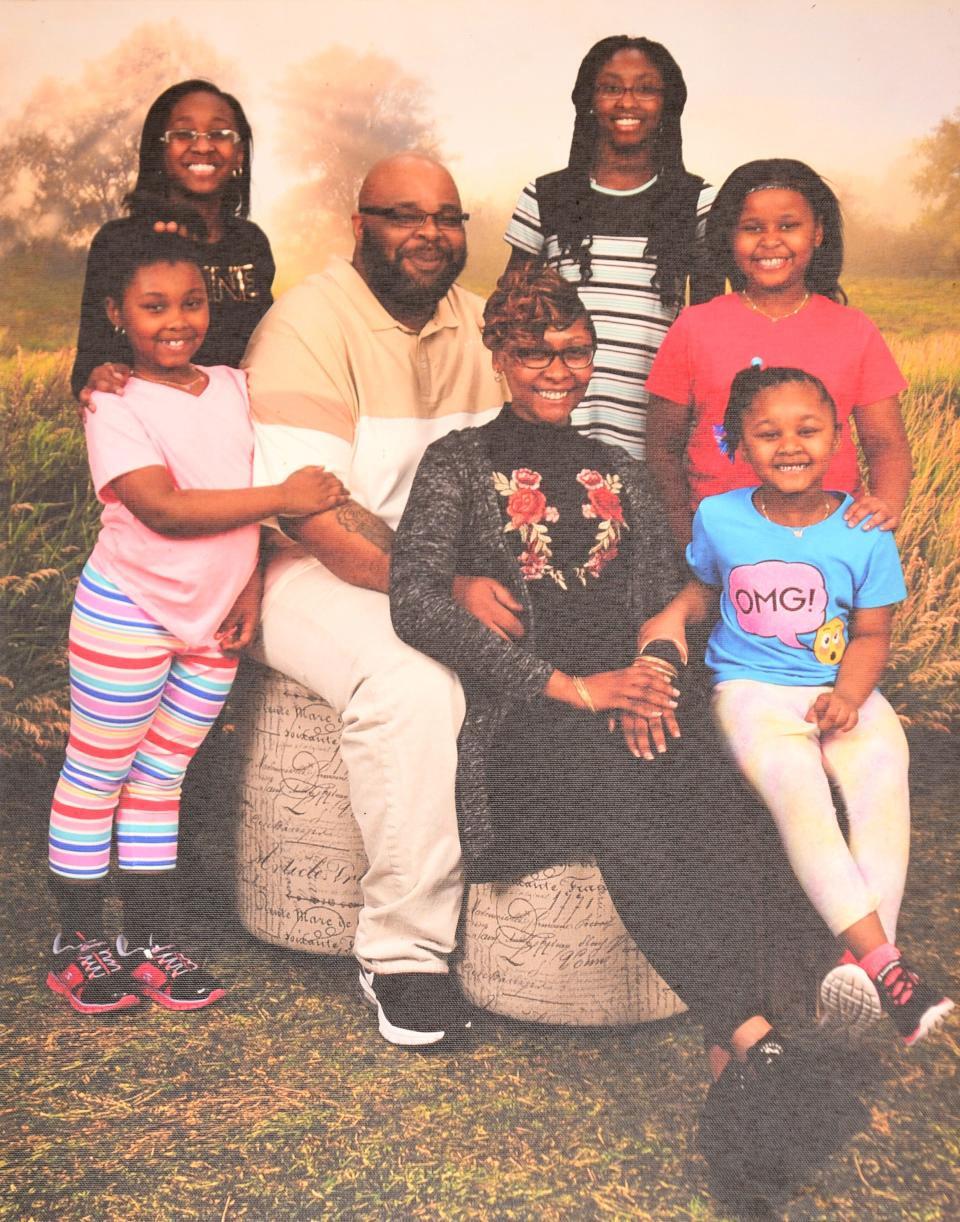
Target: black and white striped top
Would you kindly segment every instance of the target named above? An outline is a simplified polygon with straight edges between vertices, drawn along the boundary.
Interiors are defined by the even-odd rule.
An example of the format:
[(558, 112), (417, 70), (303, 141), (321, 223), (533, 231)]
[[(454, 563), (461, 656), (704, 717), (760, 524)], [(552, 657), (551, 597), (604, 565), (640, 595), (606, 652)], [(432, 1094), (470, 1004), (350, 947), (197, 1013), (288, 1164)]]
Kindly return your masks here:
[[(617, 191), (592, 185), (591, 280), (581, 285), (579, 264), (569, 256), (561, 260), (556, 234), (543, 234), (535, 181), (523, 188), (504, 238), (511, 246), (537, 256), (546, 249), (546, 260), (566, 278), (578, 284), (578, 293), (593, 322), (599, 340), (594, 369), (585, 397), (571, 419), (578, 431), (608, 443), (623, 446), (634, 458), (645, 458), (646, 404), (645, 379), (663, 338), (679, 310), (664, 306), (651, 282), (656, 270), (656, 260), (645, 257), (649, 214), (657, 202), (656, 177), (638, 189)], [(702, 239), (706, 216), (717, 193), (714, 187), (705, 185), (699, 194), (697, 236)]]

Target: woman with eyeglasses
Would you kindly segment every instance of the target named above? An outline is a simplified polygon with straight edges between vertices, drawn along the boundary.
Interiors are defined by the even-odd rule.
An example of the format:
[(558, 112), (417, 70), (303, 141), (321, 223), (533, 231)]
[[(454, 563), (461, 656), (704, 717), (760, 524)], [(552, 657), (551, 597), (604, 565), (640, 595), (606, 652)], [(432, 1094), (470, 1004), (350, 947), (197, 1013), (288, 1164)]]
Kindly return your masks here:
[(210, 308), (210, 328), (194, 360), (200, 364), (238, 367), (252, 330), (271, 304), (274, 262), (267, 236), (249, 220), (252, 130), (239, 102), (207, 80), (190, 79), (168, 88), (150, 105), (141, 133), (138, 178), (124, 202), (130, 217), (106, 223), (94, 237), (88, 256), (75, 363), (71, 378), (72, 391), (86, 407), (93, 390), (121, 393), (130, 375), (131, 352), (121, 329), (111, 329), (104, 308), (112, 269), (128, 243), (131, 230), (143, 218), (156, 221), (156, 228), (182, 232), (203, 244), (203, 268)]
[(762, 1013), (755, 971), (755, 930), (750, 914), (756, 845), (742, 788), (719, 748), (676, 646), (660, 640), (639, 651), (640, 626), (669, 600), (678, 582), (669, 530), (642, 466), (618, 449), (583, 436), (569, 425), (593, 375), (594, 328), (574, 287), (550, 268), (506, 272), (485, 308), (484, 341), (509, 388), (511, 399), (489, 424), (450, 433), (426, 449), (394, 541), (391, 562), (391, 615), (399, 637), (458, 673), (468, 700), (458, 748), (457, 801), (465, 874), (469, 881), (504, 880), (565, 859), (595, 857), (624, 925), (654, 966), (702, 1023), (714, 1082), (701, 1128), (701, 1145), (716, 1173), (747, 1191), (784, 1182), (801, 1170), (824, 1126), (819, 1106), (811, 1106), (805, 1058), (774, 1032)]
[(596, 330), (598, 343), (593, 376), (572, 422), (584, 434), (625, 448), (634, 458), (645, 458), (646, 377), (663, 337), (684, 303), (688, 276), (693, 301), (707, 300), (724, 287), (694, 275), (695, 248), (716, 190), (683, 168), (681, 119), (688, 92), (679, 67), (662, 44), (623, 35), (601, 39), (583, 59), (572, 94), (576, 115), (568, 167), (538, 178), (523, 189), (504, 238), (513, 248), (508, 267), (515, 269), (539, 258), (576, 284)]

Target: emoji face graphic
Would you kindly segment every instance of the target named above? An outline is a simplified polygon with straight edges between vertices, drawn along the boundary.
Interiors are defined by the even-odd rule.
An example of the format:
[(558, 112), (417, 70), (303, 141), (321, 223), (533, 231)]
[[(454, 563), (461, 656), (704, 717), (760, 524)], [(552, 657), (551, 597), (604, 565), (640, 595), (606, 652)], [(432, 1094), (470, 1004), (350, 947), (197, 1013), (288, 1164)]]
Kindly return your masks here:
[(835, 665), (840, 662), (844, 654), (846, 646), (843, 623), (840, 618), (833, 618), (824, 624), (817, 630), (813, 646), (813, 651), (817, 660), (826, 665)]

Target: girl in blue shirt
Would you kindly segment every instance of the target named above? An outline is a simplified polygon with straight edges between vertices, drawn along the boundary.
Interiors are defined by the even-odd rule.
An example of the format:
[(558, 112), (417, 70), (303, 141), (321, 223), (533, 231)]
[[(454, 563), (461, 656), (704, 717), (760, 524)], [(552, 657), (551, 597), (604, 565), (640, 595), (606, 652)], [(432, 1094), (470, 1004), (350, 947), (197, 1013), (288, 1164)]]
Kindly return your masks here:
[[(892, 534), (869, 527), (851, 533), (843, 520), (850, 496), (824, 489), (823, 480), (840, 438), (835, 403), (819, 378), (795, 368), (760, 368), (758, 361), (735, 377), (724, 421), (728, 454), (740, 453), (753, 467), (759, 485), (705, 498), (697, 512), (686, 558), (696, 578), (645, 630), (646, 639), (669, 638), (683, 645), (685, 624), (704, 620), (719, 604), (720, 618), (710, 637), (706, 659), (714, 677), (714, 714), (739, 767), (770, 809), (799, 883), (845, 951), (820, 987), (825, 1016), (865, 1027), (886, 1010), (908, 1046), (925, 1035), (953, 1008), (953, 1002), (907, 965), (894, 941), (909, 852), (908, 749), (898, 717), (876, 687), (888, 658), (893, 608), (907, 595)], [(843, 796), (849, 823), (849, 844), (839, 826), (830, 793), (831, 778)]]

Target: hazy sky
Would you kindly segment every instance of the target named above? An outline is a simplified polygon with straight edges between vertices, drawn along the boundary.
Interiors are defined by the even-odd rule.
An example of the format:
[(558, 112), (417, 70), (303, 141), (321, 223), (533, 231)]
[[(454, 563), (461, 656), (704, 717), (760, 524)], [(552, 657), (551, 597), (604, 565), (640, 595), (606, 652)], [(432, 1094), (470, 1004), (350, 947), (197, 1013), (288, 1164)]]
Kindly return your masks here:
[(219, 0), (146, 4), (140, 0), (0, 0), (4, 36), (0, 56), (0, 120), (15, 119), (34, 88), (46, 75), (69, 79), (143, 23), (173, 19), (243, 66), (243, 101), (257, 134), (254, 206), (263, 209), (287, 186), (273, 158), (270, 129), (276, 118), (270, 94), (289, 66), (334, 43), (390, 56), (428, 84), (445, 150), (450, 154), (465, 197), (516, 192), (526, 179), (564, 164), (572, 126), (570, 92), (579, 62), (591, 43), (610, 33), (643, 34), (667, 44), (684, 71), (690, 95), (684, 121), (687, 166), (716, 182), (742, 160), (775, 155), (800, 157), (843, 184), (853, 183), (897, 218), (910, 203), (902, 158), (915, 140), (960, 105), (960, 18), (955, 5), (931, 0), (675, 0), (409, 0)]

